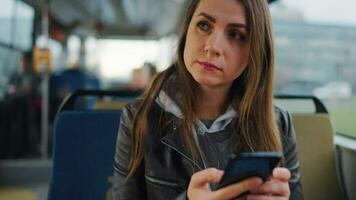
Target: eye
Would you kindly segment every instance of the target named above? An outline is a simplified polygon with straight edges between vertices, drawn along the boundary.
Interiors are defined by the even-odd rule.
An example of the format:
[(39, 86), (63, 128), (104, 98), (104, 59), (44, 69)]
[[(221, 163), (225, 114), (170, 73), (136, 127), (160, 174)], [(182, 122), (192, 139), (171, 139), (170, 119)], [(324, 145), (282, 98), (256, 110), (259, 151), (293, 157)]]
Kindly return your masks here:
[(237, 30), (232, 30), (228, 32), (228, 36), (231, 38), (235, 40), (244, 41), (246, 40), (246, 38), (245, 34), (244, 34)]
[(197, 27), (201, 30), (207, 32), (205, 31), (209, 31), (210, 27), (211, 26), (207, 23), (209, 22), (203, 21), (201, 21), (197, 23)]

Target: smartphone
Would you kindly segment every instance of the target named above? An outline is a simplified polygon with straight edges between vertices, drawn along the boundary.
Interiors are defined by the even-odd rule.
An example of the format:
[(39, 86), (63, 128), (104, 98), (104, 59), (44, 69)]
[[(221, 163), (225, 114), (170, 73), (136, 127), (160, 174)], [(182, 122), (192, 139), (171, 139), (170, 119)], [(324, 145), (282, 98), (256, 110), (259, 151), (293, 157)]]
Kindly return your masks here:
[(271, 175), (273, 170), (281, 160), (282, 156), (281, 152), (247, 152), (245, 153), (241, 153), (237, 155), (233, 155), (231, 159), (229, 160), (226, 168), (225, 169), (224, 174), (221, 180), (218, 185), (217, 189), (222, 188), (226, 186), (243, 180), (252, 177), (260, 177), (264, 181)]

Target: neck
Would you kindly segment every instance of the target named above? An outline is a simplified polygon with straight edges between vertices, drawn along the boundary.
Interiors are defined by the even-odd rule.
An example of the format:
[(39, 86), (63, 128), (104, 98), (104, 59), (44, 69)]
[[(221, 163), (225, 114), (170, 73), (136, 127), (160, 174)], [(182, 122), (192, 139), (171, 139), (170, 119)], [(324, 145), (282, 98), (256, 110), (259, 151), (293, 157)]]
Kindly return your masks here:
[(199, 110), (198, 116), (201, 120), (202, 119), (208, 120), (215, 119), (221, 115), (226, 109), (227, 107), (228, 93), (229, 89), (227, 88), (224, 89), (220, 88), (209, 88), (205, 86), (201, 86), (200, 88), (200, 92), (201, 106)]

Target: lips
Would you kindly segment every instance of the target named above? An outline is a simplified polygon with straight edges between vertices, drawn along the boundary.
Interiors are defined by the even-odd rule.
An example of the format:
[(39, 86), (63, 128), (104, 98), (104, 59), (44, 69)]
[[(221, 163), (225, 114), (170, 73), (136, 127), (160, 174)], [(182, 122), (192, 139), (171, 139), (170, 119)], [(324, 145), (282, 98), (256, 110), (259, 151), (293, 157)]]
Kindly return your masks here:
[(217, 70), (219, 71), (223, 71), (222, 69), (217, 66), (213, 64), (208, 62), (204, 62), (198, 61), (199, 64), (205, 69), (209, 71), (213, 71)]

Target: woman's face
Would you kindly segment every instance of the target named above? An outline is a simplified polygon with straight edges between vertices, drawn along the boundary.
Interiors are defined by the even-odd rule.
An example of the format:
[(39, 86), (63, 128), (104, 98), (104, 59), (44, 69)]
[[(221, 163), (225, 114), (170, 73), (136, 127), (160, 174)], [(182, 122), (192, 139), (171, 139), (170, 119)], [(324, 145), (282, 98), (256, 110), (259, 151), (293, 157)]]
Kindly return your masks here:
[(247, 22), (243, 5), (237, 0), (201, 0), (197, 8), (194, 13), (188, 28), (184, 52), (184, 62), (189, 72), (193, 77), (201, 86), (209, 88), (222, 88), (226, 89), (230, 87), (233, 82), (243, 71), (248, 63), (249, 51), (249, 47)]

